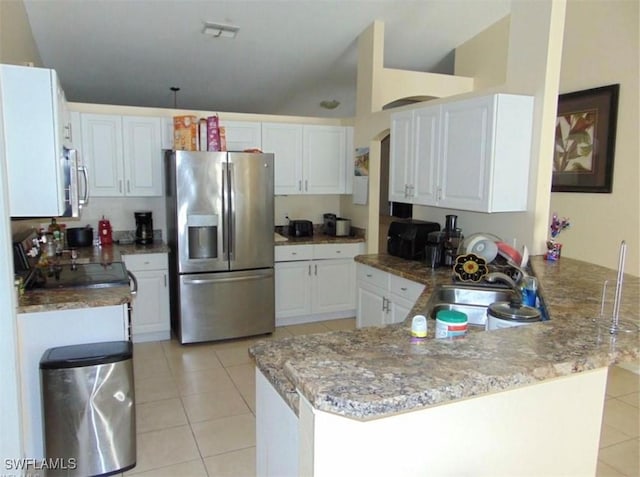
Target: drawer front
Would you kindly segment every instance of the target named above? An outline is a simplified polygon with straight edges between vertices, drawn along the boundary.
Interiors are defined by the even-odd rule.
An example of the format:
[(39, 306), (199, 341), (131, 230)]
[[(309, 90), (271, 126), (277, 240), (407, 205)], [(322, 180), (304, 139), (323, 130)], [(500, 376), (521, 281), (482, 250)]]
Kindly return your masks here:
[(361, 264), (357, 264), (357, 279), (359, 283), (365, 283), (387, 290), (389, 289), (389, 274), (381, 270)]
[(423, 291), (425, 286), (421, 284), (395, 275), (390, 275), (390, 292), (413, 303), (414, 303)]
[(363, 243), (341, 243), (336, 244), (319, 244), (313, 245), (313, 258), (316, 259), (352, 258), (363, 253)]
[(305, 260), (309, 260), (313, 258), (313, 245), (284, 245), (275, 247), (275, 261), (278, 262), (292, 261)]
[(159, 270), (168, 269), (168, 254), (164, 253), (152, 253), (148, 254), (123, 254), (122, 258), (128, 270), (134, 271), (155, 270)]

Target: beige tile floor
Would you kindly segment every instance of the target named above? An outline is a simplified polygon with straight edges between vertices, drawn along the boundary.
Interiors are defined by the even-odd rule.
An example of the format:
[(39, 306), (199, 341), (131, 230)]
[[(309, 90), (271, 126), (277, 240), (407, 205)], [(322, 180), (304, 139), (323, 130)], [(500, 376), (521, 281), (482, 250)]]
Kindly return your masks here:
[[(253, 364), (246, 350), (257, 339), (245, 339), (226, 342), (181, 346), (175, 341), (169, 341), (135, 344), (134, 349), (134, 365), (136, 384), (137, 438), (137, 466), (124, 476), (246, 477), (255, 476), (255, 397)], [(640, 477), (639, 451), (640, 443), (639, 421), (640, 376), (620, 367), (611, 369), (607, 392), (597, 477)], [(354, 318), (278, 328), (270, 339), (288, 336), (354, 328)]]

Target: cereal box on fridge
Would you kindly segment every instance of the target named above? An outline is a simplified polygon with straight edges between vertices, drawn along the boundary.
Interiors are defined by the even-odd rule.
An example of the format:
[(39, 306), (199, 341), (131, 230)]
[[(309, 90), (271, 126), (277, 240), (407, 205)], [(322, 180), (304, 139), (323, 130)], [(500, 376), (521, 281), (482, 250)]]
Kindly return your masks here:
[(219, 121), (218, 116), (209, 116), (207, 119), (207, 151), (221, 151), (220, 142)]
[(197, 149), (198, 123), (198, 117), (191, 115), (186, 115), (184, 116), (174, 116), (174, 149), (179, 150), (196, 151)]
[(208, 127), (206, 118), (200, 118), (199, 122), (198, 141), (198, 151), (207, 151), (207, 144), (208, 138), (207, 127)]
[(226, 132), (224, 127), (219, 127), (220, 145), (220, 149), (221, 151), (225, 151), (227, 150), (226, 139)]

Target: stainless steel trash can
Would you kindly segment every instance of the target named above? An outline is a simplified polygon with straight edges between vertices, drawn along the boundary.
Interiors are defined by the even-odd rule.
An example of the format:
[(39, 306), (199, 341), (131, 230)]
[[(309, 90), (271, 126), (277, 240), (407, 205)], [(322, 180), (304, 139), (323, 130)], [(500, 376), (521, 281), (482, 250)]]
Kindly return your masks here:
[(51, 348), (45, 351), (40, 362), (42, 389), (45, 453), (47, 460), (47, 476), (85, 476), (108, 475), (133, 468), (136, 464), (136, 436), (135, 401), (132, 360), (132, 344), (127, 341), (113, 341)]

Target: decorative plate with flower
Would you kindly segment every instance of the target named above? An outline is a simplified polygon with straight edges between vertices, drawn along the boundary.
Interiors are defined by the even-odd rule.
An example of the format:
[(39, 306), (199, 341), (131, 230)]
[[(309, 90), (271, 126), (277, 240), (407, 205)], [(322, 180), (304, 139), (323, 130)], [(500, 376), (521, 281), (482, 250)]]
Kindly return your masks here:
[(457, 257), (454, 267), (454, 273), (459, 280), (464, 281), (468, 281), (479, 282), (488, 272), (488, 268), (485, 259), (473, 253), (470, 253), (465, 255), (461, 255)]

